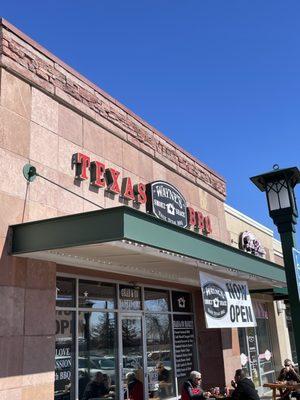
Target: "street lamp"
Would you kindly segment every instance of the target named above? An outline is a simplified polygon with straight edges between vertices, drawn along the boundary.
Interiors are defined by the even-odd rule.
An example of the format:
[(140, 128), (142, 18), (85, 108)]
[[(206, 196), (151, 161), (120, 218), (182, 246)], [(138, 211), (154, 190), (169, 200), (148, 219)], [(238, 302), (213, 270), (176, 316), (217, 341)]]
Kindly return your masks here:
[(298, 168), (294, 167), (283, 169), (279, 169), (278, 165), (274, 165), (273, 171), (250, 178), (253, 183), (262, 191), (266, 192), (269, 214), (277, 228), (281, 239), (286, 278), (288, 290), (292, 321), (295, 340), (298, 363), (300, 363), (300, 279), (294, 255), (296, 245), (295, 228), (297, 221), (298, 214), (294, 188), (300, 181), (300, 172)]

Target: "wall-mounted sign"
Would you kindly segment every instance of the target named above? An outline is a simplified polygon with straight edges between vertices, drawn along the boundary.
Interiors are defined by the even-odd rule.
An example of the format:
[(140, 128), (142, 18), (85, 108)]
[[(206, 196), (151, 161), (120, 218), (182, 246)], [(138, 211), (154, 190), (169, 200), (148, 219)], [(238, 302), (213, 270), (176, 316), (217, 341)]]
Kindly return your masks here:
[(248, 231), (245, 231), (240, 235), (239, 248), (249, 253), (260, 257), (265, 258), (266, 254), (266, 252), (261, 244), (253, 233)]
[(168, 183), (163, 181), (157, 181), (146, 185), (141, 182), (133, 183), (130, 177), (125, 177), (121, 179), (121, 172), (114, 168), (108, 167), (103, 163), (97, 160), (92, 160), (89, 156), (82, 153), (75, 153), (72, 157), (72, 164), (75, 169), (75, 179), (80, 181), (85, 180), (89, 180), (90, 185), (98, 189), (102, 189), (115, 195), (119, 195), (121, 200), (122, 198), (128, 201), (132, 201), (136, 204), (146, 204), (147, 211), (153, 214), (157, 217), (163, 220), (181, 227), (189, 227), (201, 234), (207, 235), (212, 233), (211, 221), (209, 216), (205, 216), (199, 211), (187, 206), (184, 196), (175, 187)]
[(130, 177), (126, 177), (121, 180), (119, 171), (113, 168), (107, 168), (104, 163), (97, 161), (91, 161), (90, 157), (81, 153), (75, 153), (72, 158), (72, 162), (75, 167), (75, 178), (79, 180), (87, 180), (89, 175), (91, 185), (97, 188), (102, 188), (114, 194), (118, 194), (127, 200), (132, 200), (140, 204), (146, 203), (146, 188), (144, 184), (140, 182), (135, 184), (133, 184)]
[(247, 282), (228, 280), (200, 272), (200, 279), (206, 323), (207, 328), (224, 328), (245, 327), (256, 326), (256, 321), (247, 284)]
[(163, 220), (171, 223), (181, 227), (187, 227), (187, 208), (186, 201), (182, 195), (175, 187), (168, 183), (163, 181), (157, 181), (147, 184), (146, 187), (147, 200), (146, 207), (147, 211), (153, 214), (157, 217)]

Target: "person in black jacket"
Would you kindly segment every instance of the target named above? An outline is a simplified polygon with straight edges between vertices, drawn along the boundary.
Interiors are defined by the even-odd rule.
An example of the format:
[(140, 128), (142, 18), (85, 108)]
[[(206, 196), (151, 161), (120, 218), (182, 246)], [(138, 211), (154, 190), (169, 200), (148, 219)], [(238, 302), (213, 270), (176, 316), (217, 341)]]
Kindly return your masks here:
[[(278, 381), (291, 381), (295, 382), (300, 383), (300, 376), (298, 371), (294, 366), (293, 362), (289, 359), (285, 359), (284, 362), (284, 368), (282, 368), (278, 377)], [(286, 390), (282, 391), (281, 392), (281, 399), (279, 400), (284, 400), (289, 399), (291, 393), (292, 398), (293, 397), (297, 397), (295, 398), (300, 399), (300, 391), (298, 390), (294, 392), (292, 392), (287, 388)]]
[(94, 377), (93, 380), (88, 383), (84, 392), (82, 400), (88, 400), (94, 398), (100, 397), (109, 393), (109, 387), (108, 387), (106, 382), (105, 381), (104, 376), (101, 372), (97, 372)]
[(232, 399), (235, 400), (259, 400), (259, 397), (256, 389), (255, 388), (254, 384), (250, 379), (246, 377), (246, 372), (242, 369), (238, 369), (235, 373), (234, 381), (232, 381), (232, 385), (234, 388), (234, 390), (232, 394)]
[(282, 368), (278, 377), (278, 381), (293, 381), (299, 383), (300, 383), (300, 376), (298, 372), (295, 368), (293, 363), (292, 360), (288, 359), (285, 359), (284, 362), (284, 368)]

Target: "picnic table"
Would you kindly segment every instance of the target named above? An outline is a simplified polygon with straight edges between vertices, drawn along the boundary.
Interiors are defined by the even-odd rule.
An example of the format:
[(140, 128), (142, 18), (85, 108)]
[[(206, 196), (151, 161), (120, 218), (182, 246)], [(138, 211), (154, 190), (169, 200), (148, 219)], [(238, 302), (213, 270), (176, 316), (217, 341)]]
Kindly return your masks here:
[[(290, 392), (298, 390), (300, 390), (300, 383), (294, 382), (290, 382), (283, 381), (281, 382), (270, 383), (266, 383), (262, 386), (265, 387), (272, 389), (272, 399), (275, 400), (276, 400), (277, 397), (281, 397), (283, 392), (286, 390), (289, 390)], [(277, 390), (281, 393), (278, 395), (276, 395), (276, 392)]]

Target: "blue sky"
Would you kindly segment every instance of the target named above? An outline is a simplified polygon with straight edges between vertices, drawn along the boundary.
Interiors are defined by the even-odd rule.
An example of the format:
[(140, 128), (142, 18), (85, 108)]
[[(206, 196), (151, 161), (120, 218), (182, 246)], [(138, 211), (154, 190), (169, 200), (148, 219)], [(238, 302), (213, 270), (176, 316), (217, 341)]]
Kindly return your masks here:
[[(249, 177), (272, 169), (273, 163), (278, 163), (280, 167), (299, 166), (300, 136), (300, 0), (174, 0), (170, 1), (120, 0), (64, 0), (60, 1), (13, 0), (1, 2), (0, 14), (16, 26), (127, 106), (155, 127), (227, 179), (227, 203), (273, 229), (272, 221), (268, 218), (265, 197), (249, 182)], [(299, 198), (300, 184), (296, 191)]]

